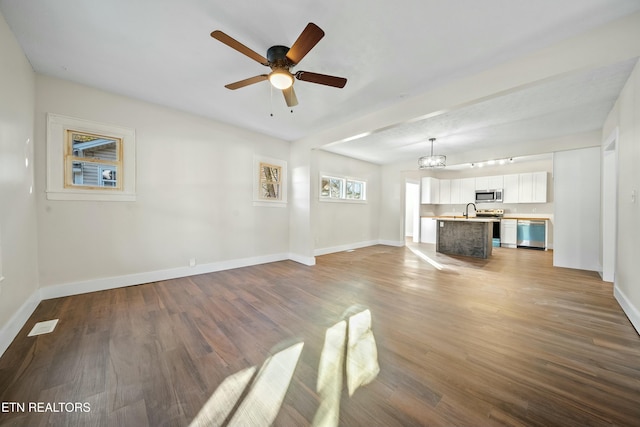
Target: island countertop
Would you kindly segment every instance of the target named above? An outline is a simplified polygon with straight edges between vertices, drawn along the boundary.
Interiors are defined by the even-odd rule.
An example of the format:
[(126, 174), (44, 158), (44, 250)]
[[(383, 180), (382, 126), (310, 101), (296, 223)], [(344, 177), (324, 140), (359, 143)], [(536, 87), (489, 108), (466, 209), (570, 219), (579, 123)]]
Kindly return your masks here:
[(463, 216), (430, 216), (422, 218), (430, 218), (434, 220), (453, 221), (476, 222), (499, 222), (501, 218), (493, 217), (473, 217), (467, 218)]

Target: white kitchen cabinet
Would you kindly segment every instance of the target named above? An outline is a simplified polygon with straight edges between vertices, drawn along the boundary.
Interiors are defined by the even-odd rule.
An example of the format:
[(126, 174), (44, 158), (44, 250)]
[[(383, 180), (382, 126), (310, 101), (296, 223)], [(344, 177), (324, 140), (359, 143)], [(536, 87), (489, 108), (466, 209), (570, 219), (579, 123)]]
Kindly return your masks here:
[(461, 179), (451, 179), (450, 192), (450, 203), (453, 204), (459, 204), (463, 203), (463, 200), (461, 199), (462, 181)]
[(531, 173), (523, 173), (519, 175), (519, 197), (518, 199), (519, 203), (531, 203), (533, 200), (533, 179)]
[(510, 174), (503, 177), (504, 186), (503, 189), (503, 203), (519, 203), (519, 174)]
[(447, 179), (441, 179), (440, 182), (439, 204), (451, 204), (451, 180)]
[(547, 172), (537, 172), (532, 174), (532, 188), (532, 201), (535, 203), (547, 203)]
[(428, 177), (422, 177), (421, 182), (421, 204), (438, 204), (439, 202), (440, 187), (438, 178)]
[(432, 218), (421, 218), (420, 238), (420, 242), (425, 243), (431, 243), (436, 244), (436, 230), (437, 221)]
[(502, 189), (504, 188), (504, 184), (503, 175), (498, 175), (500, 176), (492, 176), (488, 177), (488, 189), (491, 190), (498, 189)]
[(471, 202), (475, 202), (476, 178), (461, 178), (461, 183), (460, 204), (466, 204)]
[(475, 190), (481, 190), (479, 191), (488, 190), (502, 189), (504, 185), (503, 180), (503, 175), (494, 176), (475, 177)]
[(502, 247), (517, 248), (517, 219), (502, 219), (500, 224), (501, 228), (500, 233), (500, 242)]
[(475, 180), (475, 190), (488, 190), (489, 188), (489, 177), (484, 176), (486, 177), (476, 177)]
[(525, 173), (519, 174), (519, 195), (518, 199), (519, 203), (546, 203), (547, 199), (547, 172), (536, 172), (534, 173)]

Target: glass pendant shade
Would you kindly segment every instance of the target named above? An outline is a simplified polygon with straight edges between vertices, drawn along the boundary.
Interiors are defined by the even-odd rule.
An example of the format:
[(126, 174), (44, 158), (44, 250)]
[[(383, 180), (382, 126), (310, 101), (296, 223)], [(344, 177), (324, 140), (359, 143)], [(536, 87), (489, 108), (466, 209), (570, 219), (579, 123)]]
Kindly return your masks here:
[(429, 156), (424, 156), (419, 158), (418, 163), (420, 169), (437, 168), (441, 168), (446, 166), (446, 156), (442, 155), (433, 155)]
[(442, 168), (446, 166), (446, 156), (442, 155), (433, 155), (433, 143), (435, 140), (435, 138), (430, 138), (431, 144), (431, 154), (428, 156), (423, 156), (419, 158), (418, 163), (419, 169)]

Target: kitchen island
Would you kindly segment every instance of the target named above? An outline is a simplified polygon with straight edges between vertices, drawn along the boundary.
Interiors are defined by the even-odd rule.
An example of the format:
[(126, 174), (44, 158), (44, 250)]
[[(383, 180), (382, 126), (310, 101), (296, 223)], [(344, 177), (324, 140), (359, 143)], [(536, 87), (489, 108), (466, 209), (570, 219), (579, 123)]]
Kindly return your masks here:
[(491, 255), (493, 244), (493, 223), (500, 220), (493, 218), (482, 218), (446, 217), (437, 217), (436, 246), (436, 251), (447, 254), (468, 256), (486, 259)]

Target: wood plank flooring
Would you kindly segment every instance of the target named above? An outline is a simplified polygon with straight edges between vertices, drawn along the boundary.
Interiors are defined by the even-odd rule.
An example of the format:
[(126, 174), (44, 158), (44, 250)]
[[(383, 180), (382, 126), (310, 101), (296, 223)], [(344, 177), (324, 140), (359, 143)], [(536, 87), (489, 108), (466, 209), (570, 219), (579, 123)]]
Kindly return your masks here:
[[(45, 403), (76, 402), (88, 405), (91, 411), (0, 411), (0, 426), (188, 426), (224, 380), (249, 367), (259, 369), (270, 356), (289, 343), (304, 342), (304, 347), (274, 426), (310, 426), (321, 401), (315, 385), (326, 332), (354, 304), (370, 309), (380, 369), (377, 379), (348, 396), (345, 385), (340, 400), (340, 426), (533, 426), (640, 425), (640, 338), (613, 297), (612, 285), (601, 281), (596, 273), (552, 267), (552, 252), (496, 248), (488, 261), (436, 254), (432, 245), (412, 244), (405, 247), (376, 246), (318, 257), (314, 268), (287, 261), (81, 295), (43, 301), (0, 361), (0, 403)], [(27, 334), (36, 322), (60, 318), (54, 333), (28, 338)]]

